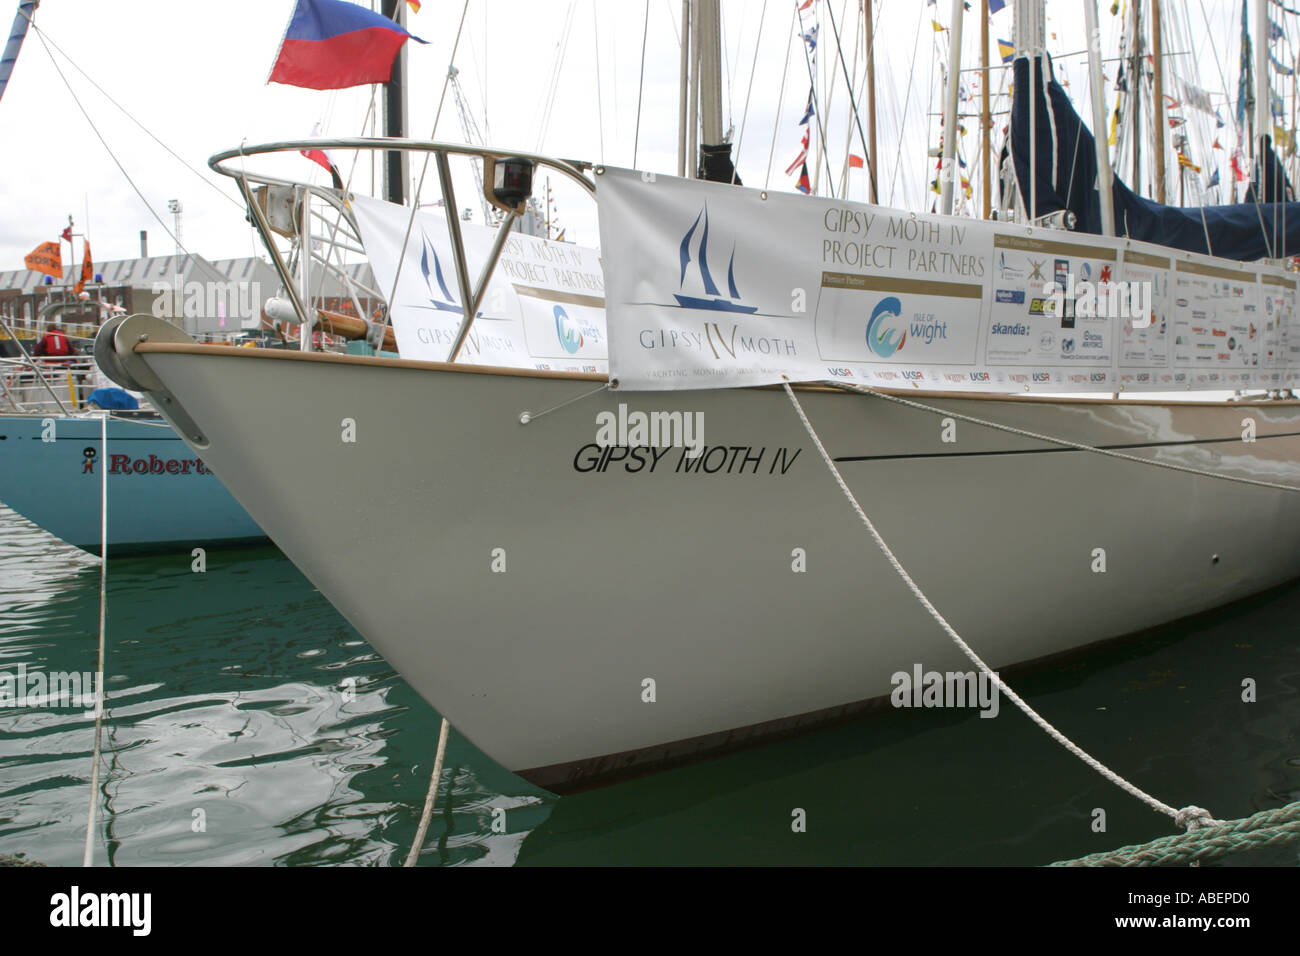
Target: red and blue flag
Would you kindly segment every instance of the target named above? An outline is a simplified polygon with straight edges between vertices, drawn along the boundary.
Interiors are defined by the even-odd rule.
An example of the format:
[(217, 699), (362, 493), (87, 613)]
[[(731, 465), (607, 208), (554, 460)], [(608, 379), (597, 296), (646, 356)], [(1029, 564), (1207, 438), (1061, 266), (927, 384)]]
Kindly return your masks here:
[(392, 20), (348, 0), (298, 0), (268, 81), (317, 90), (336, 89), (389, 81), (394, 60), (407, 38), (426, 43)]

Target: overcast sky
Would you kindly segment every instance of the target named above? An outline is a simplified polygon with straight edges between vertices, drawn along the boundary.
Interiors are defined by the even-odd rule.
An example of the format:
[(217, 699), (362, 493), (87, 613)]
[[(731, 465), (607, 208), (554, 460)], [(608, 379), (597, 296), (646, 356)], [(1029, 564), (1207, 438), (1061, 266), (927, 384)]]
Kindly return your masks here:
[[(202, 176), (196, 176), (120, 113), (64, 57), (54, 56), (96, 126), (150, 204), (171, 226), (168, 199), (182, 200), (185, 247), (211, 259), (260, 253), (230, 181), (207, 172), (206, 159), (221, 148), (308, 135), (318, 122), (327, 135), (358, 135), (371, 98), (369, 87), (332, 93), (265, 84), (294, 0), (224, 0), (214, 3), (144, 0), (43, 0), (35, 22), (73, 61)], [(478, 128), (495, 144), (614, 164), (641, 168), (676, 172), (679, 0), (483, 0), (470, 0), (456, 62)], [(57, 73), (39, 35), (30, 34), (0, 108), (5, 138), (0, 181), (0, 269), (19, 268), (26, 253), (59, 233), (72, 213), (79, 233), (88, 225), (96, 260), (136, 256), (140, 229), (149, 230), (151, 254), (173, 252), (173, 243), (106, 152)], [(795, 4), (786, 0), (723, 0), (724, 126), (735, 125), (744, 183), (789, 191), (795, 181), (783, 171), (798, 151), (799, 120), (809, 89), (808, 63), (791, 27)], [(930, 19), (949, 25), (951, 0), (876, 0), (882, 202), (914, 209), (929, 208), (925, 184), (933, 174), (924, 149), (936, 144), (941, 60), (948, 35), (934, 32)], [(410, 44), (411, 136), (430, 136), (464, 0), (427, 0), (407, 25), (429, 45)], [(1219, 93), (1236, 79), (1236, 4), (1231, 0), (1164, 0), (1179, 7), (1199, 35), (1184, 61), (1198, 64), (1203, 86)], [(860, 19), (858, 0), (819, 0), (822, 71), (851, 69)], [(842, 82), (824, 109), (834, 170), (820, 173), (839, 192), (847, 136), (857, 136)], [(1049, 50), (1064, 55), (1083, 49), (1079, 0), (1049, 0)], [(594, 211), (573, 192), (557, 192), (557, 217), (594, 240)], [(1082, 57), (1057, 61), (1084, 116), (1088, 103)], [(460, 142), (465, 137), (449, 93), (436, 137)], [(977, 63), (978, 13), (965, 19), (966, 66)], [(1104, 50), (1114, 53), (1118, 20), (1100, 0)], [(314, 166), (295, 155), (274, 168), (311, 179)], [(993, 17), (992, 39), (1011, 37), (1011, 6)], [(827, 4), (833, 8), (847, 60), (842, 68), (835, 56)], [(857, 170), (849, 176), (848, 195), (865, 199), (865, 177)], [(7, 27), (16, 3), (0, 0), (0, 21)], [(370, 165), (366, 160), (353, 186), (368, 190)], [(478, 208), (464, 190), (458, 204)], [(336, 156), (348, 175), (352, 157)], [(645, 38), (644, 85), (639, 81)]]

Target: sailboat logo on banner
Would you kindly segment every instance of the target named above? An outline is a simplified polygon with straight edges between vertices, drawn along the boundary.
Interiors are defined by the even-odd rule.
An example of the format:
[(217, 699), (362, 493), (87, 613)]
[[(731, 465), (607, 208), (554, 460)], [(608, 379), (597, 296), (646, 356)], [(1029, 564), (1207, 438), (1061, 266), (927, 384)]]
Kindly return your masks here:
[(463, 307), (455, 302), (446, 284), (438, 254), (427, 234), (422, 231), (423, 250), (420, 263), (421, 269), (429, 294), (429, 301), (434, 309), (463, 314)]
[[(727, 272), (728, 295), (724, 298), (710, 273), (707, 261), (707, 244), (709, 236), (709, 220), (706, 204), (683, 237), (680, 246), (680, 272), (679, 287), (684, 288), (689, 266), (694, 263), (703, 286), (704, 297), (675, 293), (674, 297), (682, 308), (753, 314), (757, 311), (757, 306), (748, 306), (739, 302), (740, 297), (734, 274), (735, 250), (733, 246)], [(695, 258), (692, 259), (691, 248), (695, 233), (703, 223)]]

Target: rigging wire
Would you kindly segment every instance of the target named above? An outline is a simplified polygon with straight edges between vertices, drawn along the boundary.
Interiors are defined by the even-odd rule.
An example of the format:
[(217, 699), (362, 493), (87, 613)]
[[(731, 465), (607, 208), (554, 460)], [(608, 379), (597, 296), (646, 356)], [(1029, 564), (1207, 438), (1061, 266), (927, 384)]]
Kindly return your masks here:
[[(849, 74), (847, 65), (844, 60), (840, 36), (833, 12), (833, 4), (828, 3), (826, 7), (835, 37), (836, 50), (843, 73), (850, 100), (851, 112), (857, 128), (865, 159), (868, 149), (853, 89), (852, 79)], [(846, 170), (847, 168), (847, 160), (848, 146), (846, 146)], [(847, 189), (847, 177), (844, 184)], [(874, 157), (870, 158), (874, 161)]]
[(767, 170), (764, 182), (764, 189), (769, 189), (773, 157), (781, 118), (781, 107), (784, 102), (784, 95), (791, 56), (790, 45), (793, 40), (794, 29), (798, 19), (798, 9), (796, 5), (792, 13), (791, 25), (787, 37), (786, 55), (783, 69), (781, 86), (777, 101), (779, 108), (775, 111), (773, 132), (771, 140)]
[[(823, 124), (822, 110), (819, 108), (816, 95), (816, 78), (812, 61), (812, 53), (806, 41), (802, 45), (810, 82), (811, 94), (813, 99), (814, 113), (817, 123), (819, 149), (824, 151), (826, 147), (825, 134), (825, 128)], [(799, 0), (791, 0), (797, 15), (799, 7)], [(834, 198), (834, 190), (832, 185), (831, 198)]]
[(561, 38), (557, 43), (555, 59), (547, 92), (544, 97), (544, 107), (541, 114), (537, 142), (534, 152), (541, 153), (553, 108), (563, 63), (571, 31), (576, 4), (576, 0), (570, 0), (561, 34)]
[(597, 122), (599, 138), (599, 149), (600, 161), (603, 165), (605, 159), (603, 109), (602, 80), (599, 49), (600, 45), (598, 19), (598, 4), (593, 0), (593, 27), (596, 80), (595, 85), (597, 104)]
[(754, 54), (751, 65), (751, 73), (746, 92), (745, 102), (742, 114), (742, 120), (737, 138), (734, 153), (736, 166), (739, 162), (741, 145), (743, 141), (749, 107), (751, 101), (753, 81), (757, 71), (758, 55), (762, 40), (767, 4), (767, 0), (764, 1), (760, 17), (760, 21), (754, 47)]
[(167, 145), (115, 99), (99, 84), (68, 54), (36, 24), (32, 18), (20, 9), (28, 20), (30, 27), (42, 41), (55, 50), (102, 95), (124, 115), (182, 165), (228, 201), (243, 209), (243, 203), (228, 194), (218, 185), (189, 163)]
[(648, 24), (650, 0), (646, 0), (639, 72), (639, 80), (636, 119), (634, 135), (634, 145), (632, 163), (632, 169), (636, 168), (639, 143), (639, 137), (644, 86), (644, 75), (646, 44), (648, 36)]
[(129, 174), (91, 118), (89, 113), (80, 100), (47, 44), (43, 31), (36, 31), (37, 36), (78, 109), (118, 169), (141, 201), (166, 233), (180, 250), (193, 262), (197, 261), (168, 225), (164, 219), (147, 199), (133, 178)]

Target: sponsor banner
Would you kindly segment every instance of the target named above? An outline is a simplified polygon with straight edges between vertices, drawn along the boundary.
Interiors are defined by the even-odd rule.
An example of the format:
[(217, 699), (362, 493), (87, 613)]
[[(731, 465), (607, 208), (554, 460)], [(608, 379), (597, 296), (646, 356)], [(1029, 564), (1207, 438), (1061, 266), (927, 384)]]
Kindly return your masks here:
[(842, 380), (871, 385), (978, 391), (1099, 391), (1277, 387), (1291, 384), (1300, 372), (1300, 331), (1295, 330), (1296, 278), (1277, 269), (1234, 263), (1125, 240), (948, 217), (926, 216), (833, 199), (779, 194), (606, 167), (596, 180), (609, 306), (610, 372), (625, 388), (652, 389), (741, 386), (796, 381)]
[[(472, 364), (604, 373), (608, 370), (604, 306), (604, 279), (597, 251), (514, 232), (509, 238), (457, 361)], [(443, 362), (449, 357), (463, 314), (447, 222), (441, 213), (418, 210), (412, 222), (410, 209), (360, 195), (350, 199), (380, 292), (387, 296), (397, 278), (390, 320), (402, 358)], [(464, 221), (460, 223), (471, 282), (476, 280), (490, 253), (496, 230)]]

